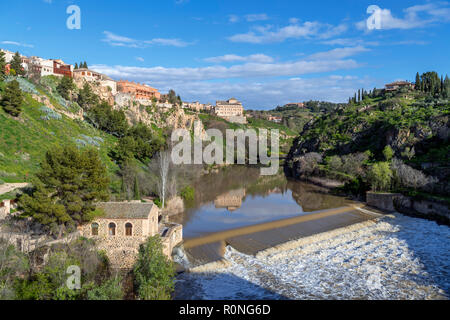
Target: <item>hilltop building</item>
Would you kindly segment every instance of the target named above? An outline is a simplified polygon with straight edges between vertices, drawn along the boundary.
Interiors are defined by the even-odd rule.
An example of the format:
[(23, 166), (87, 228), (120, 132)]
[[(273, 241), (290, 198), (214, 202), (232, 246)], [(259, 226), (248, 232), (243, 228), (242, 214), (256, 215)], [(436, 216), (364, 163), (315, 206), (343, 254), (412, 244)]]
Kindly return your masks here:
[(281, 123), (283, 119), (283, 118), (279, 116), (275, 116), (269, 115), (267, 119), (270, 121), (274, 122), (275, 123)]
[(63, 76), (72, 77), (73, 75), (73, 66), (71, 65), (66, 64), (60, 59), (56, 59), (54, 60), (53, 61), (53, 74), (57, 76)]
[(114, 95), (118, 94), (117, 93), (117, 82), (105, 75), (89, 69), (85, 68), (78, 68), (80, 69), (75, 69), (73, 72), (73, 76), (75, 80), (84, 80), (88, 82), (97, 82), (103, 87), (108, 87), (111, 89), (111, 93)]
[(158, 90), (147, 85), (128, 81), (124, 80), (117, 81), (117, 88), (118, 92), (131, 94), (138, 100), (144, 100), (151, 101), (153, 98), (160, 99), (161, 95)]
[(91, 224), (80, 227), (80, 235), (90, 238), (96, 239), (100, 249), (105, 250), (110, 261), (113, 267), (123, 269), (128, 269), (132, 267), (136, 259), (138, 253), (139, 245), (145, 242), (148, 238), (160, 233), (162, 238), (162, 242), (165, 254), (170, 257), (173, 248), (182, 241), (182, 226), (177, 224), (163, 224), (159, 223), (159, 208), (152, 202), (145, 203), (137, 202), (108, 202), (104, 203), (98, 203), (96, 206), (104, 211), (104, 216), (95, 219)]
[(216, 105), (214, 108), (214, 112), (216, 116), (223, 118), (228, 121), (236, 123), (240, 123), (244, 124), (247, 122), (244, 113), (244, 109), (242, 103), (235, 99), (236, 98), (232, 98), (226, 101), (216, 101)]
[(385, 90), (388, 91), (395, 91), (404, 88), (410, 89), (414, 89), (415, 85), (416, 84), (406, 81), (395, 81), (397, 82), (390, 83), (385, 85)]

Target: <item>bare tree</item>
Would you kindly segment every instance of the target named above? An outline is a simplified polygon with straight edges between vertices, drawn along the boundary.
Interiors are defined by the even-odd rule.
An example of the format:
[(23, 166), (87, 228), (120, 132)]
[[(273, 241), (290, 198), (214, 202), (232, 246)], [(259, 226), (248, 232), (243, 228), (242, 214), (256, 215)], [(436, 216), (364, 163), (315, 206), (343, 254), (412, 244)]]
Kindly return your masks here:
[(171, 164), (171, 155), (170, 151), (164, 150), (166, 151), (161, 151), (157, 153), (150, 165), (151, 169), (155, 173), (156, 177), (156, 181), (158, 194), (162, 203), (162, 210), (165, 206), (165, 200), (168, 192), (169, 182), (170, 177), (169, 176)]

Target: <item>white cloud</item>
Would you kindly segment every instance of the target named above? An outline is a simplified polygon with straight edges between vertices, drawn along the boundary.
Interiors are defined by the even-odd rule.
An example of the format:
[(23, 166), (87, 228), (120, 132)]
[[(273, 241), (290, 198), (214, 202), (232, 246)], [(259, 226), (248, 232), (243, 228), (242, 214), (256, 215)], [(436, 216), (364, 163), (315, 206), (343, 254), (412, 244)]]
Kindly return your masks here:
[(179, 68), (153, 67), (147, 68), (137, 67), (96, 65), (91, 67), (92, 69), (115, 78), (119, 78), (143, 81), (177, 80), (181, 78), (186, 81), (224, 79), (237, 79), (267, 77), (290, 76), (327, 72), (339, 70), (356, 68), (360, 66), (356, 61), (352, 60), (313, 60), (309, 61), (303, 60), (291, 62), (277, 63), (247, 63), (240, 65), (235, 65), (228, 67), (216, 65), (215, 66), (191, 68), (187, 67)]
[(239, 17), (237, 15), (231, 14), (233, 15), (229, 15), (228, 18), (229, 22), (231, 23), (235, 23), (239, 21)]
[(357, 46), (355, 47), (349, 47), (339, 48), (333, 49), (329, 51), (316, 53), (311, 55), (306, 59), (310, 60), (335, 60), (342, 59), (359, 54), (365, 52), (370, 51), (370, 49), (368, 49), (362, 46)]
[(197, 101), (214, 103), (217, 100), (223, 100), (232, 97), (236, 97), (244, 103), (245, 108), (260, 109), (270, 109), (280, 105), (295, 101), (322, 100), (336, 102), (346, 102), (349, 97), (353, 95), (355, 91), (362, 87), (370, 88), (374, 87), (374, 80), (365, 78), (361, 79), (353, 76), (342, 76), (337, 75), (333, 76), (312, 78), (296, 78), (266, 81), (243, 81), (239, 82), (221, 81), (199, 81), (189, 82), (177, 81), (173, 82), (157, 81), (147, 83), (157, 88), (163, 92), (173, 89), (180, 94), (182, 98), (188, 101)]
[[(426, 27), (434, 23), (444, 23), (450, 21), (450, 7), (448, 7), (448, 2), (440, 2), (438, 3), (430, 3), (423, 5), (417, 5), (404, 9), (404, 17), (402, 18), (395, 17), (389, 9), (380, 9), (379, 13), (380, 25), (380, 29), (384, 30), (397, 29), (410, 29)], [(367, 19), (356, 23), (357, 28), (363, 30), (367, 30)]]
[(146, 83), (166, 93), (171, 87), (186, 100), (210, 102), (235, 96), (243, 101), (250, 108), (262, 107), (267, 108), (283, 103), (313, 99), (320, 99), (334, 101), (346, 101), (348, 97), (354, 93), (356, 88), (367, 87), (373, 87), (373, 82), (369, 82), (365, 79), (360, 79), (350, 76), (335, 75), (304, 79), (302, 75), (353, 69), (362, 65), (348, 57), (369, 50), (362, 46), (357, 46), (316, 53), (296, 61), (274, 62), (272, 57), (261, 54), (243, 56), (231, 54), (217, 57), (205, 58), (209, 62), (244, 62), (228, 66), (215, 65), (203, 67), (191, 67), (171, 68), (161, 66), (151, 67), (94, 65), (90, 68), (108, 75), (116, 79), (125, 79)]
[(226, 55), (214, 57), (206, 58), (205, 57), (204, 61), (213, 63), (232, 62), (249, 62), (270, 63), (274, 61), (275, 60), (271, 57), (263, 54), (255, 54), (247, 56), (241, 56), (233, 54), (228, 54)]
[(144, 48), (153, 45), (173, 46), (178, 47), (185, 47), (193, 43), (186, 42), (179, 39), (155, 38), (151, 40), (138, 40), (131, 38), (119, 35), (113, 33), (108, 31), (104, 31), (105, 38), (101, 40), (113, 46), (125, 47), (136, 48)]
[(263, 21), (268, 20), (269, 18), (267, 14), (263, 13), (261, 14), (249, 14), (245, 16), (245, 17), (248, 22)]
[(141, 57), (137, 57), (135, 58), (137, 61), (144, 62), (145, 60), (145, 59)]
[(271, 26), (259, 27), (255, 27), (250, 31), (246, 33), (233, 35), (227, 39), (233, 42), (238, 42), (253, 43), (257, 44), (261, 43), (282, 42), (288, 39), (299, 39), (303, 38), (307, 39), (311, 38), (326, 39), (339, 35), (347, 30), (347, 25), (341, 24), (336, 26), (317, 22), (311, 22), (307, 21), (302, 24), (298, 24), (298, 20), (292, 20), (291, 18), (290, 24), (284, 27), (275, 29)]
[(33, 48), (34, 46), (29, 44), (17, 42), (15, 41), (2, 41), (1, 44), (10, 45), (25, 47)]

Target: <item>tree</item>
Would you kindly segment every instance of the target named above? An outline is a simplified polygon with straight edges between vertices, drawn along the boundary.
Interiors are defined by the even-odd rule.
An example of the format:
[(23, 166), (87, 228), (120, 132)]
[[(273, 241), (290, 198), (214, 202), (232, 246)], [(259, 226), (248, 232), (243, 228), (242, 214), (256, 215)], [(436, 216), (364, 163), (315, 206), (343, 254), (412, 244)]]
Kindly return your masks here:
[(78, 63), (75, 63), (74, 69), (76, 69), (74, 70), (78, 69)]
[(384, 148), (383, 153), (384, 157), (386, 161), (390, 161), (392, 158), (394, 154), (394, 152), (390, 146), (388, 145)]
[(12, 59), (12, 60), (10, 64), (12, 70), (13, 68), (18, 76), (23, 76), (25, 75), (25, 71), (22, 65), (22, 59), (19, 53), (20, 52), (16, 52)]
[(113, 110), (111, 106), (108, 103), (104, 102), (89, 109), (87, 113), (87, 120), (97, 128), (108, 133), (120, 138), (125, 136), (129, 127), (125, 114), (122, 110)]
[(71, 91), (75, 89), (75, 85), (72, 78), (67, 76), (64, 76), (61, 80), (56, 89), (57, 89), (57, 92), (66, 100), (70, 100), (70, 95)]
[(3, 81), (6, 75), (6, 64), (5, 55), (3, 51), (0, 51), (0, 81)]
[(374, 191), (388, 191), (390, 188), (393, 175), (388, 162), (380, 162), (372, 165), (372, 166), (368, 174), (368, 179)]
[(415, 90), (421, 90), (421, 79), (418, 71), (416, 74), (415, 86)]
[(162, 204), (162, 209), (166, 208), (165, 207), (165, 201), (168, 190), (169, 182), (169, 173), (171, 165), (171, 155), (169, 151), (159, 151), (151, 163), (153, 167), (151, 171), (155, 172), (156, 176), (156, 183), (160, 200)]
[(108, 190), (109, 180), (106, 169), (102, 163), (97, 150), (92, 148), (80, 150), (72, 145), (68, 145), (63, 148), (56, 148), (48, 151), (33, 184), (34, 188), (30, 194), (24, 194), (20, 199), (19, 203), (24, 216), (32, 218), (44, 226), (52, 233), (61, 232), (65, 229), (73, 230), (77, 226), (90, 221), (101, 212), (96, 211), (94, 202), (108, 200)]
[(78, 99), (78, 103), (82, 108), (86, 110), (93, 106), (97, 104), (99, 100), (98, 96), (93, 92), (89, 84), (85, 83), (83, 87), (79, 92)]
[(175, 269), (172, 261), (164, 254), (160, 236), (158, 235), (149, 238), (144, 244), (140, 245), (137, 261), (134, 267), (135, 284), (137, 289), (138, 297), (142, 300), (169, 300), (174, 289), (174, 285)]
[(134, 200), (141, 200), (140, 191), (140, 189), (138, 181), (138, 177), (136, 176), (135, 175), (134, 188)]
[(448, 99), (449, 97), (450, 99), (450, 80), (447, 74), (444, 81), (444, 97)]
[(19, 116), (21, 112), (21, 106), (23, 102), (23, 95), (18, 81), (14, 80), (7, 84), (7, 86), (5, 87), (2, 99), (0, 103), (4, 110), (6, 112), (15, 117)]

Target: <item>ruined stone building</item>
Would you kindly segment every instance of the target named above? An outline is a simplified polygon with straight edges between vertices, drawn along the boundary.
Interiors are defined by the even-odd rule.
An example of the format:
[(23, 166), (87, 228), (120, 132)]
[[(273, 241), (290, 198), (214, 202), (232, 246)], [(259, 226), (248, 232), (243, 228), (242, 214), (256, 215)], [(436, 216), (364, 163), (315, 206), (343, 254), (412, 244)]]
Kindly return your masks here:
[(80, 228), (81, 235), (90, 238), (96, 239), (99, 250), (105, 250), (113, 268), (127, 269), (132, 267), (136, 259), (138, 253), (139, 245), (145, 242), (147, 238), (157, 234), (161, 234), (164, 253), (170, 257), (173, 247), (182, 241), (182, 226), (177, 224), (159, 224), (159, 208), (152, 202), (147, 203), (133, 202), (107, 202), (97, 204), (97, 208), (104, 210), (104, 215), (96, 219), (91, 223)]

